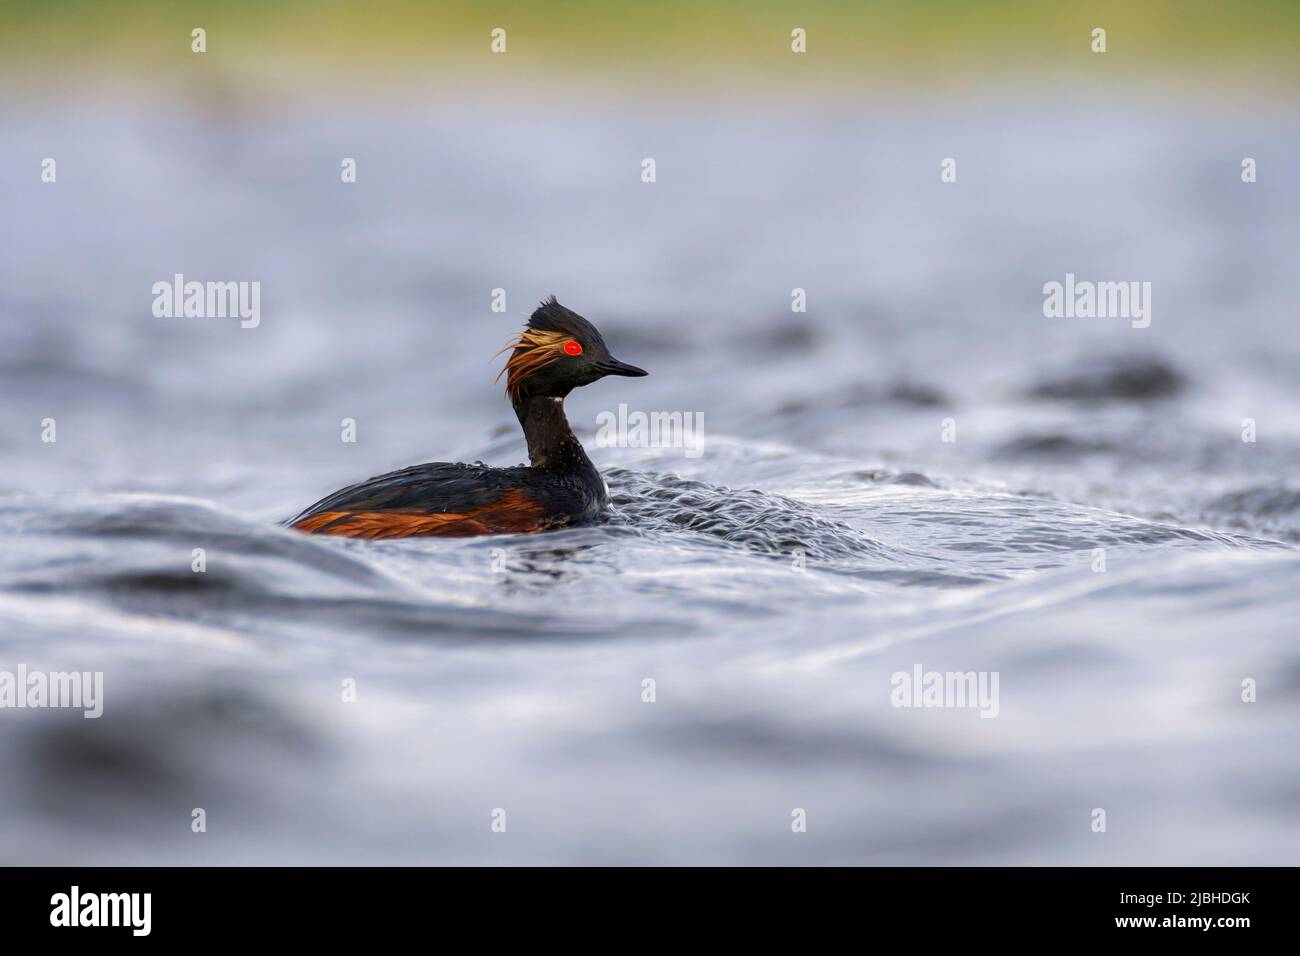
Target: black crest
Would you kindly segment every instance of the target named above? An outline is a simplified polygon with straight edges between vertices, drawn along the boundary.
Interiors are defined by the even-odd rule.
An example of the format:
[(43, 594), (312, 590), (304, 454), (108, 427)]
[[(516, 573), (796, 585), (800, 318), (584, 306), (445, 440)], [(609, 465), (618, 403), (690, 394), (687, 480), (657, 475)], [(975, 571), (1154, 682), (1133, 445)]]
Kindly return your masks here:
[(528, 323), (529, 328), (540, 331), (555, 332), (576, 337), (588, 348), (598, 344), (604, 346), (603, 338), (593, 325), (582, 316), (558, 303), (557, 299), (553, 295), (546, 298), (532, 314)]

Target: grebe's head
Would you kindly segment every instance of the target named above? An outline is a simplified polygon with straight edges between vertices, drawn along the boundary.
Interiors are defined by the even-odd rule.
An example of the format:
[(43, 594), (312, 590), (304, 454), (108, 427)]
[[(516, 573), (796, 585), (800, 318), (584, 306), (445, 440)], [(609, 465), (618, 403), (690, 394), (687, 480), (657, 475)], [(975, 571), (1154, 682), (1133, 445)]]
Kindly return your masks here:
[(507, 393), (514, 403), (526, 396), (563, 398), (574, 388), (592, 383), (607, 375), (646, 376), (646, 371), (613, 358), (596, 328), (583, 317), (561, 305), (551, 295), (534, 311), (526, 327), (507, 348), (513, 350), (502, 371), (507, 377)]

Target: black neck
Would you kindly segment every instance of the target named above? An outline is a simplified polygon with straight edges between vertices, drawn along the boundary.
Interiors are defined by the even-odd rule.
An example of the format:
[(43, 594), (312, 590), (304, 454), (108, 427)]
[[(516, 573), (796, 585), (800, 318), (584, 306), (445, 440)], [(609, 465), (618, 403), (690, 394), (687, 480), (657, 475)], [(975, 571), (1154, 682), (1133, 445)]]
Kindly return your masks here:
[(562, 398), (522, 395), (513, 404), (525, 435), (531, 466), (556, 473), (594, 475), (599, 483), (599, 475), (572, 431), (565, 415)]

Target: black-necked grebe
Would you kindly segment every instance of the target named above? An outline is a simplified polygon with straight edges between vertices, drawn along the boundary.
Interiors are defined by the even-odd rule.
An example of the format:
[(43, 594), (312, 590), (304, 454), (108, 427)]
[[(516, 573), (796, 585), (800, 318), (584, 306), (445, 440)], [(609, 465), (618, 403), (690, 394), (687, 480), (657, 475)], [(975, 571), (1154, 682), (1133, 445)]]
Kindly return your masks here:
[(605, 483), (570, 428), (562, 403), (572, 388), (590, 384), (607, 375), (644, 376), (646, 371), (613, 359), (594, 325), (549, 297), (533, 313), (525, 329), (506, 349), (513, 349), (502, 372), (507, 376), (507, 392), (526, 438), (531, 466), (495, 467), (480, 464), (426, 463), (382, 475), (343, 489), (316, 503), (288, 523), (291, 527), (308, 532), (367, 538), (384, 538), (422, 535), (461, 536), (497, 533), (533, 532), (590, 521), (609, 503)]

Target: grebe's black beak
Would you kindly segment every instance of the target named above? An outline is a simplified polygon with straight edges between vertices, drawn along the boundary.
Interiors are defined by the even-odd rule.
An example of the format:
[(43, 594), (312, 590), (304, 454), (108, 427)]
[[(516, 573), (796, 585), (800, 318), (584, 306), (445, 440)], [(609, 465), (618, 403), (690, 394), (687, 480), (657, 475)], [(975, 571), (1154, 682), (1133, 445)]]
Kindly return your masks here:
[(604, 375), (614, 375), (632, 377), (641, 377), (649, 374), (644, 370), (612, 358), (597, 363), (596, 368)]

